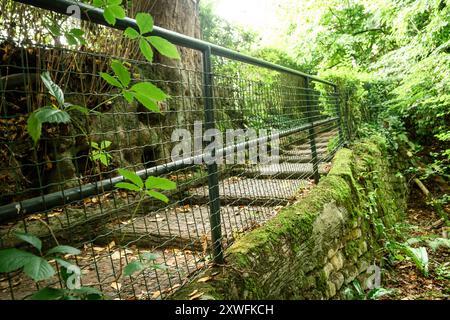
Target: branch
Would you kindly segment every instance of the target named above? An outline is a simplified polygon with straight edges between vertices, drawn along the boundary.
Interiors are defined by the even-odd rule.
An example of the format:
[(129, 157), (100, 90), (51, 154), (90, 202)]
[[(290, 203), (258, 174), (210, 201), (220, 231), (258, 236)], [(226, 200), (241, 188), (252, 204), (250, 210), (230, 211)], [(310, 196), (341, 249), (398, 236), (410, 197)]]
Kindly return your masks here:
[(363, 30), (356, 32), (352, 34), (354, 36), (365, 33), (370, 32), (381, 32), (385, 34), (386, 34), (385, 30), (382, 28), (372, 28), (364, 30)]

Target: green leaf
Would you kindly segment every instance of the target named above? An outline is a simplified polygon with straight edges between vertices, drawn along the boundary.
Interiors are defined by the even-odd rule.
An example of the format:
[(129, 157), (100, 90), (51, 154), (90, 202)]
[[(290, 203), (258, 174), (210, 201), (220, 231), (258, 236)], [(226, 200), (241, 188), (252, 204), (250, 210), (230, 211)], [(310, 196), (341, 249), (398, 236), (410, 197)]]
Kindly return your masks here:
[(99, 290), (95, 288), (87, 287), (82, 287), (78, 289), (74, 289), (70, 291), (71, 293), (86, 299), (89, 300), (99, 300), (103, 299), (103, 293)]
[(143, 190), (139, 188), (139, 187), (133, 184), (124, 182), (120, 182), (115, 185), (116, 188), (123, 189), (131, 191), (136, 191), (138, 192)]
[(151, 99), (158, 101), (163, 101), (167, 99), (167, 95), (160, 89), (151, 83), (149, 82), (141, 82), (136, 84), (131, 87), (131, 90), (141, 95), (146, 96)]
[(121, 5), (123, 0), (107, 0), (107, 4), (110, 5)]
[(105, 140), (100, 143), (100, 148), (102, 149), (106, 149), (110, 147), (112, 143), (113, 142)]
[(106, 73), (100, 73), (100, 76), (111, 85), (119, 88), (123, 88), (123, 86), (117, 79)]
[(102, 8), (104, 4), (103, 1), (104, 0), (93, 0), (93, 4), (95, 7)]
[(80, 287), (82, 288), (72, 290), (72, 292), (79, 294), (86, 294), (88, 295), (93, 294), (97, 294), (102, 296), (104, 294), (101, 291), (95, 288), (89, 287)]
[(145, 260), (152, 261), (157, 260), (158, 256), (157, 254), (151, 253), (145, 253), (140, 256)]
[(111, 67), (121, 83), (123, 84), (123, 87), (128, 87), (129, 83), (130, 85), (131, 77), (130, 73), (127, 69), (120, 61), (116, 60), (115, 60), (111, 63)]
[(84, 35), (84, 31), (81, 31), (83, 30), (76, 28), (74, 28), (69, 31), (69, 32), (76, 37), (82, 37)]
[[(119, 4), (118, 0), (115, 4), (114, 2), (113, 4), (108, 7), (111, 11), (117, 20), (118, 19), (122, 19), (126, 17), (126, 13), (124, 9), (120, 4), (121, 2)], [(111, 4), (111, 2), (109, 3)]]
[(166, 265), (162, 264), (154, 264), (150, 266), (152, 269), (157, 270), (167, 270), (170, 268)]
[(392, 294), (395, 291), (391, 289), (379, 288), (374, 288), (376, 289), (372, 289), (367, 295), (368, 299), (375, 300), (376, 300), (384, 296)]
[(176, 46), (171, 43), (165, 39), (157, 36), (151, 36), (148, 38), (150, 42), (156, 49), (159, 52), (163, 55), (167, 57), (175, 59), (179, 59), (181, 58), (177, 49)]
[(33, 254), (19, 249), (11, 248), (13, 249), (8, 249), (0, 250), (0, 272), (5, 273), (15, 271), (23, 267), (32, 259), (37, 256)]
[(155, 101), (147, 96), (144, 95), (139, 93), (133, 92), (132, 95), (135, 98), (145, 107), (150, 111), (160, 113), (161, 111), (159, 107)]
[(411, 258), (422, 273), (426, 276), (428, 276), (428, 262), (429, 264), (428, 254), (426, 248), (422, 247), (418, 248), (414, 248), (406, 245), (400, 245), (399, 247), (405, 254)]
[(52, 24), (53, 25), (46, 25), (47, 28), (53, 36), (57, 37), (62, 35), (60, 27), (56, 25)]
[(55, 273), (54, 268), (44, 259), (38, 256), (34, 256), (28, 260), (24, 266), (24, 272), (35, 281), (40, 281), (48, 279), (52, 277)]
[(167, 203), (169, 202), (169, 198), (163, 194), (155, 191), (149, 190), (145, 192), (148, 196), (152, 197), (161, 201)]
[(100, 162), (105, 166), (108, 166), (109, 165), (111, 156), (109, 154), (105, 153), (101, 153), (99, 157)]
[(123, 169), (118, 169), (119, 174), (123, 176), (124, 178), (129, 180), (132, 182), (141, 189), (143, 189), (144, 185), (144, 183), (140, 177), (134, 172)]
[(428, 246), (434, 251), (437, 251), (440, 247), (449, 248), (450, 248), (450, 239), (442, 238), (435, 238), (437, 239), (428, 240), (426, 241)]
[(59, 289), (51, 288), (47, 287), (47, 288), (42, 289), (37, 292), (30, 297), (31, 300), (61, 300), (65, 295), (65, 290), (63, 289)]
[(132, 93), (127, 91), (123, 91), (122, 94), (125, 99), (130, 103), (132, 103), (134, 98), (134, 97)]
[(139, 41), (139, 46), (142, 53), (146, 59), (150, 62), (154, 61), (153, 60), (153, 51), (150, 45), (146, 39), (142, 38)]
[(153, 29), (154, 22), (152, 17), (150, 14), (139, 12), (136, 16), (136, 21), (140, 31), (140, 34), (143, 35), (152, 31)]
[(171, 190), (175, 190), (177, 186), (176, 183), (172, 181), (165, 178), (162, 178), (150, 176), (151, 177), (148, 177), (145, 183), (146, 188), (150, 190), (151, 189)]
[(139, 32), (134, 29), (134, 28), (129, 27), (125, 30), (124, 34), (126, 37), (132, 40), (133, 40), (137, 39), (140, 35)]
[(91, 160), (95, 161), (98, 160), (99, 160), (101, 153), (97, 151), (93, 151), (91, 154)]
[(40, 239), (33, 235), (25, 233), (19, 232), (15, 232), (15, 236), (20, 239), (30, 244), (34, 247), (40, 251), (42, 250), (42, 243)]
[(66, 281), (69, 276), (73, 274), (80, 276), (81, 276), (81, 270), (77, 265), (73, 264), (70, 263), (64, 260), (59, 258), (55, 258), (55, 261), (63, 268), (65, 273), (65, 277), (64, 277)]
[(80, 112), (80, 113), (88, 115), (90, 112), (90, 110), (88, 108), (76, 105), (71, 105), (65, 109), (67, 110), (65, 111), (72, 111), (72, 110)]
[(69, 246), (63, 245), (58, 246), (54, 247), (47, 252), (47, 255), (56, 253), (73, 255), (77, 255), (81, 254), (81, 251), (79, 249)]
[(69, 46), (78, 45), (78, 41), (77, 41), (76, 37), (75, 37), (69, 33), (65, 33), (65, 37)]
[(71, 121), (70, 115), (65, 111), (50, 106), (46, 106), (39, 109), (35, 111), (36, 115), (41, 122), (42, 123), (67, 123)]
[(353, 280), (355, 281), (352, 281), (353, 286), (356, 292), (360, 297), (364, 296), (364, 291), (361, 286), (360, 282), (357, 280)]
[(36, 115), (36, 112), (34, 112), (28, 117), (27, 124), (27, 131), (28, 133), (31, 137), (35, 145), (37, 143), (40, 138), (42, 129), (42, 123)]
[(108, 24), (112, 25), (114, 26), (116, 22), (116, 18), (114, 12), (114, 10), (110, 7), (106, 7), (104, 10), (103, 15)]
[(41, 73), (41, 78), (44, 84), (47, 88), (50, 94), (55, 97), (58, 102), (59, 105), (62, 106), (64, 105), (64, 96), (63, 92), (60, 87), (53, 82), (48, 71)]
[(137, 260), (127, 264), (127, 265), (124, 269), (124, 275), (127, 276), (131, 276), (137, 272), (138, 272), (144, 269), (145, 267), (145, 265), (141, 262)]

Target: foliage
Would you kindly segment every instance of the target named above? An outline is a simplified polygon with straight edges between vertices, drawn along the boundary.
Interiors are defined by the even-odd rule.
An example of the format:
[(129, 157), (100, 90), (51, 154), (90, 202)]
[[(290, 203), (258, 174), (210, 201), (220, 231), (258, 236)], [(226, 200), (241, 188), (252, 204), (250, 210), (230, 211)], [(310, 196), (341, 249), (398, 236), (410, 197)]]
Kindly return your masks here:
[(372, 289), (367, 292), (364, 291), (359, 281), (355, 280), (351, 282), (351, 286), (344, 289), (343, 293), (346, 299), (353, 300), (377, 300), (384, 296), (392, 295), (395, 291), (391, 289), (386, 289), (381, 287)]
[(124, 275), (127, 276), (131, 276), (137, 273), (143, 272), (143, 271), (148, 269), (155, 270), (166, 270), (169, 268), (165, 265), (156, 263), (157, 255), (152, 253), (143, 253), (139, 258), (139, 259), (132, 262), (127, 265), (124, 269)]
[(103, 15), (106, 21), (111, 25), (115, 25), (117, 19), (121, 19), (125, 18), (126, 14), (125, 10), (122, 5), (123, 0), (93, 0), (93, 5), (104, 10)]
[(101, 77), (107, 82), (120, 90), (120, 95), (124, 97), (131, 104), (135, 99), (144, 105), (148, 110), (155, 112), (160, 112), (160, 109), (156, 103), (167, 99), (167, 95), (161, 90), (150, 82), (138, 82), (130, 87), (131, 79), (131, 74), (125, 66), (119, 60), (114, 60), (111, 65), (115, 76), (105, 73), (100, 73)]
[(105, 150), (107, 149), (111, 146), (112, 142), (104, 140), (100, 144), (95, 142), (90, 142), (91, 150), (90, 155), (90, 159), (95, 162), (95, 161), (99, 161), (101, 163), (105, 166), (109, 165), (112, 158), (112, 156)]
[[(437, 146), (438, 151), (432, 154), (433, 162), (427, 169), (430, 177), (439, 175), (449, 179), (450, 131), (450, 97), (448, 93), (450, 84), (450, 2), (446, 0), (376, 0), (372, 1), (364, 0), (347, 1), (335, 0), (328, 1), (318, 0), (307, 9), (319, 17), (307, 27), (311, 34), (292, 33), (301, 38), (295, 40), (299, 45), (299, 55), (303, 52), (310, 52), (309, 57), (302, 59), (311, 61), (315, 69), (323, 76), (338, 75), (341, 81), (332, 76), (327, 78), (346, 84), (340, 87), (341, 94), (348, 94), (350, 109), (355, 117), (365, 116), (365, 106), (372, 106), (382, 113), (382, 118), (396, 117), (404, 123), (405, 132), (418, 143), (428, 146)], [(364, 79), (362, 84), (353, 82), (354, 78)], [(347, 93), (343, 92), (342, 87), (349, 88)]]
[[(79, 249), (67, 246), (57, 246), (43, 253), (41, 240), (30, 234), (16, 233), (17, 237), (30, 244), (38, 251), (39, 255), (15, 248), (0, 250), (0, 271), (5, 273), (21, 270), (36, 282), (48, 280), (54, 276), (56, 272), (51, 263), (58, 263), (60, 276), (66, 286), (60, 289), (48, 287), (43, 288), (31, 296), (32, 299), (54, 300), (59, 299), (83, 299), (94, 300), (103, 298), (103, 294), (95, 288), (81, 287), (78, 282), (81, 276), (81, 271), (79, 267), (68, 262), (59, 256), (80, 255)], [(52, 104), (38, 109), (29, 115), (27, 126), (27, 130), (35, 144), (39, 141), (42, 131), (42, 125), (46, 123), (53, 124), (67, 124), (71, 122), (70, 111), (74, 110), (86, 114), (93, 112), (102, 105), (118, 97), (122, 97), (131, 104), (135, 99), (152, 112), (160, 112), (158, 103), (166, 100), (168, 96), (160, 89), (149, 82), (137, 82), (132, 79), (132, 74), (124, 64), (116, 59), (111, 62), (112, 75), (104, 72), (100, 73), (101, 78), (120, 92), (110, 99), (101, 103), (91, 110), (84, 107), (73, 105), (65, 101), (63, 91), (51, 78), (49, 72), (44, 72), (41, 76), (42, 81), (52, 97)], [(140, 51), (149, 62), (153, 61), (153, 48), (168, 58), (181, 59), (176, 47), (167, 40), (160, 37), (148, 35), (153, 29), (153, 17), (146, 13), (137, 13), (136, 18), (137, 30), (129, 28), (124, 31), (124, 36), (139, 43)], [(176, 188), (176, 184), (168, 179), (153, 177), (149, 177), (144, 181), (133, 172), (119, 168), (119, 172), (128, 182), (117, 183), (116, 188), (139, 192), (141, 199), (133, 215), (137, 212), (143, 199), (147, 196), (168, 203), (169, 199), (159, 190), (172, 190)], [(83, 30), (78, 28), (67, 29), (64, 23), (57, 24), (56, 20), (48, 19), (45, 26), (58, 44), (60, 38), (64, 37), (69, 45), (87, 45)], [(87, 0), (83, 1), (103, 9), (103, 16), (110, 25), (115, 25), (118, 19), (123, 19), (126, 15), (125, 2), (121, 0)], [(155, 263), (156, 256), (150, 253), (143, 255), (137, 260), (125, 266), (124, 274), (130, 276), (147, 268), (165, 270), (165, 265)], [(112, 157), (107, 150), (113, 143), (107, 140), (99, 142), (89, 142), (91, 150), (89, 157), (93, 161), (98, 161), (106, 167), (110, 164)]]
[(396, 242), (392, 241), (387, 244), (388, 249), (390, 250), (393, 256), (397, 260), (403, 260), (406, 258), (401, 254), (403, 254), (410, 258), (414, 262), (417, 267), (422, 273), (424, 276), (428, 276), (429, 272), (428, 273), (429, 262), (428, 255), (427, 251), (425, 247), (421, 247), (415, 248), (406, 243), (406, 244)]
[(39, 108), (30, 115), (27, 122), (27, 130), (35, 144), (39, 141), (42, 131), (42, 126), (44, 123), (57, 124), (66, 124), (70, 122), (71, 118), (68, 112), (72, 110), (76, 110), (85, 114), (89, 113), (88, 109), (65, 102), (64, 98), (64, 94), (60, 87), (53, 82), (48, 72), (41, 73), (41, 79), (51, 95), (54, 101), (52, 105)]
[(155, 177), (151, 176), (146, 179), (145, 182), (134, 172), (123, 169), (118, 169), (118, 173), (131, 182), (121, 182), (114, 185), (118, 188), (137, 192), (144, 196), (146, 195), (162, 201), (168, 204), (169, 199), (163, 194), (155, 190), (166, 190), (164, 191), (172, 190), (176, 188), (176, 183), (164, 178)]
[(7, 273), (21, 270), (34, 281), (38, 282), (51, 279), (56, 273), (55, 268), (51, 265), (55, 262), (59, 265), (60, 275), (65, 284), (65, 288), (55, 288), (45, 287), (32, 295), (30, 299), (41, 300), (57, 300), (61, 299), (68, 300), (80, 299), (87, 300), (97, 300), (103, 298), (103, 294), (95, 288), (82, 287), (80, 286), (81, 271), (79, 267), (63, 259), (62, 257), (79, 255), (81, 252), (77, 249), (73, 247), (64, 245), (58, 245), (48, 250), (44, 253), (42, 249), (42, 241), (34, 235), (24, 233), (16, 232), (15, 236), (21, 240), (31, 245), (39, 254), (35, 254), (29, 251), (13, 248), (0, 250), (0, 272)]
[(200, 20), (203, 40), (222, 46), (245, 53), (250, 53), (253, 47), (256, 42), (257, 34), (254, 32), (239, 26), (234, 25), (214, 14), (213, 9), (213, 2), (200, 1)]
[(176, 59), (180, 59), (180, 56), (175, 46), (168, 41), (160, 37), (156, 36), (148, 36), (147, 34), (153, 30), (153, 24), (154, 24), (152, 16), (146, 13), (138, 13), (136, 16), (136, 22), (139, 28), (139, 32), (134, 29), (129, 27), (125, 30), (124, 35), (128, 38), (132, 40), (138, 40), (140, 49), (142, 53), (148, 61), (153, 62), (153, 53), (152, 46), (159, 52), (164, 55), (170, 58)]

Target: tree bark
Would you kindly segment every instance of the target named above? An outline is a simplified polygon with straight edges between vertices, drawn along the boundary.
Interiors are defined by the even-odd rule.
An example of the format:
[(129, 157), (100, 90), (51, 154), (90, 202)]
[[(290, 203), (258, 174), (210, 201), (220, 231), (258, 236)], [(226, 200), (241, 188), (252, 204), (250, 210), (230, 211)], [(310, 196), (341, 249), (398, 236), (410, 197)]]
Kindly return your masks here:
[[(203, 120), (202, 88), (202, 75), (201, 71), (202, 61), (201, 52), (182, 47), (177, 47), (182, 60), (176, 60), (167, 58), (154, 51), (154, 61), (152, 65), (147, 65), (142, 68), (144, 77), (155, 80), (155, 83), (171, 97), (166, 103), (161, 105), (162, 114), (148, 113), (140, 118), (148, 126), (160, 127), (159, 131), (161, 142), (153, 152), (156, 159), (169, 159), (173, 143), (166, 143), (171, 141), (171, 136), (174, 129), (184, 128), (192, 132), (194, 121)], [(199, 13), (199, 0), (158, 0), (154, 1), (140, 0), (132, 0), (131, 16), (135, 16), (139, 12), (148, 12), (154, 17), (154, 25), (195, 38), (201, 38), (201, 31)], [(147, 112), (142, 105), (137, 111)], [(160, 160), (155, 162), (159, 164)]]

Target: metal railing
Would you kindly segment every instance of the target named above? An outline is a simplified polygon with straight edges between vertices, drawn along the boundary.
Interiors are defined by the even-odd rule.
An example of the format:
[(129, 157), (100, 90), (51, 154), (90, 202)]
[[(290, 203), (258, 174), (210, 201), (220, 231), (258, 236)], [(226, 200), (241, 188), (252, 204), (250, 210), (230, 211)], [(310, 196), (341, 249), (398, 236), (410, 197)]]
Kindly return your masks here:
[[(241, 54), (231, 50), (160, 28), (156, 27), (151, 34), (163, 37), (177, 45), (200, 53), (202, 64), (191, 69), (180, 64), (148, 63), (142, 60), (52, 46), (47, 44), (12, 39), (10, 34), (0, 40), (0, 48), (8, 48), (12, 56), (3, 51), (0, 68), (0, 92), (2, 97), (0, 123), (3, 128), (2, 147), (0, 221), (3, 225), (0, 244), (4, 247), (23, 245), (12, 236), (12, 231), (23, 231), (37, 234), (45, 243), (64, 242), (84, 250), (76, 262), (88, 275), (87, 283), (120, 298), (153, 298), (164, 297), (183, 283), (188, 276), (211, 262), (223, 264), (223, 249), (241, 234), (258, 226), (274, 216), (282, 205), (289, 203), (299, 191), (313, 185), (309, 179), (318, 184), (321, 174), (326, 174), (328, 162), (345, 141), (346, 127), (341, 123), (340, 98), (336, 85), (320, 78)], [(191, 130), (200, 120), (205, 130), (218, 128), (224, 138), (227, 129), (267, 129), (271, 133), (234, 142), (213, 150), (213, 156), (262, 145), (279, 138), (280, 153), (277, 157), (277, 163), (264, 166), (256, 163), (204, 163), (205, 152), (195, 153), (180, 160), (170, 158), (170, 150), (175, 144), (169, 137), (173, 131), (182, 128)], [(47, 128), (37, 147), (33, 148), (23, 128), (25, 115), (33, 111), (46, 94), (36, 77), (47, 69), (63, 88), (67, 97), (77, 103), (88, 102), (91, 98), (106, 105), (99, 115), (80, 119), (71, 127)], [(171, 97), (164, 107), (163, 116), (146, 111), (139, 105), (128, 106), (125, 102), (104, 103), (115, 93), (102, 83), (97, 71), (107, 71), (107, 63), (113, 59), (118, 59), (145, 73), (144, 78), (171, 92)], [(114, 188), (115, 184), (125, 179), (117, 173), (117, 168), (133, 169), (140, 177), (161, 176), (177, 181), (177, 190), (169, 193), (170, 203), (166, 205), (147, 199), (141, 208), (136, 208), (141, 201), (134, 195)], [(24, 4), (66, 15), (68, 7), (75, 4), (81, 8), (81, 19), (93, 26), (104, 26), (121, 30), (131, 27), (137, 29), (136, 20), (128, 18), (119, 20), (113, 28), (104, 20), (102, 10), (77, 2), (65, 0), (19, 0)], [(168, 271), (153, 270), (133, 279), (124, 279), (121, 273), (124, 265), (145, 250), (159, 253), (159, 262), (170, 267)], [(7, 286), (2, 290), (12, 298), (26, 297), (29, 284), (20, 274), (9, 274), (2, 280)], [(93, 160), (89, 141), (109, 141), (112, 147), (105, 152), (111, 159), (111, 164), (103, 165)], [(11, 85), (6, 80), (17, 74), (23, 75), (22, 83)], [(239, 66), (234, 72), (220, 68), (231, 61)]]

